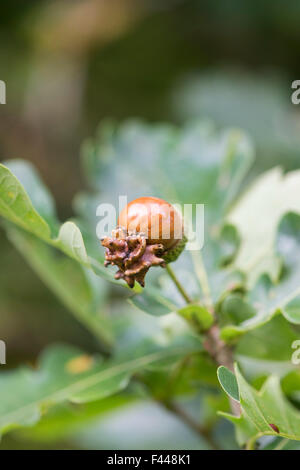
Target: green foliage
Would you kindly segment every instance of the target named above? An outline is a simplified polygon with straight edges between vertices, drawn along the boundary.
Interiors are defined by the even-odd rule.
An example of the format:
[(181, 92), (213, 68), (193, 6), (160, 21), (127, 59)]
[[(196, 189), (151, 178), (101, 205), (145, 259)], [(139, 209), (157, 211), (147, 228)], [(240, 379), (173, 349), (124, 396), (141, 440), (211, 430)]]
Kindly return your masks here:
[(0, 379), (1, 394), (0, 415), (0, 431), (4, 432), (19, 426), (26, 426), (34, 424), (39, 420), (41, 413), (49, 407), (68, 400), (74, 403), (89, 403), (107, 397), (125, 388), (131, 375), (156, 363), (167, 359), (173, 361), (184, 353), (184, 348), (175, 347), (153, 350), (149, 353), (130, 355), (121, 359), (109, 362), (85, 355), (80, 351), (73, 348), (62, 346), (57, 346), (50, 349), (43, 354), (37, 372), (23, 367), (13, 372), (2, 373)]
[(54, 442), (72, 435), (85, 428), (86, 426), (98, 421), (110, 413), (121, 409), (133, 403), (139, 399), (133, 394), (118, 393), (105, 398), (90, 402), (78, 404), (67, 402), (51, 407), (42, 419), (34, 426), (21, 428), (18, 432), (18, 436), (27, 439), (31, 439), (35, 441), (50, 442)]
[[(14, 161), (6, 164), (12, 168), (12, 171), (4, 165), (0, 165), (1, 199), (0, 214), (6, 219), (14, 223), (18, 226), (35, 235), (44, 241), (60, 249), (73, 258), (85, 265), (89, 264), (84, 244), (81, 233), (77, 226), (72, 222), (67, 222), (60, 227), (57, 234), (57, 229), (58, 221), (54, 220), (53, 208), (49, 198), (48, 193), (44, 188), (34, 172), (29, 178), (30, 169), (25, 162)], [(31, 200), (23, 186), (12, 172), (16, 166), (17, 172), (21, 172), (22, 176), (21, 180), (25, 180), (30, 190)], [(52, 219), (52, 224), (47, 223), (46, 219), (41, 214), (45, 214), (50, 222)], [(39, 208), (40, 213), (36, 212)], [(52, 238), (53, 233), (55, 238)]]
[(300, 172), (296, 171), (283, 175), (281, 168), (275, 168), (261, 176), (242, 197), (229, 215), (229, 221), (237, 228), (242, 240), (241, 246), (237, 257), (234, 262), (236, 267), (247, 274), (249, 284), (253, 285), (258, 278), (263, 274), (269, 274), (273, 281), (276, 282), (280, 274), (281, 263), (275, 248), (275, 243), (278, 226), (283, 216), (289, 212), (299, 212), (299, 201), (298, 197), (300, 185)]
[[(225, 327), (222, 334), (224, 339), (230, 338), (231, 339), (236, 335), (262, 326), (271, 320), (277, 313), (282, 313), (289, 322), (296, 324), (300, 324), (299, 298), (300, 292), (299, 260), (300, 235), (300, 216), (293, 213), (289, 213), (282, 218), (278, 229), (277, 236), (276, 250), (272, 256), (280, 262), (281, 268), (280, 278), (274, 285), (268, 274), (262, 274), (248, 295), (251, 305), (255, 307), (257, 313), (251, 315), (251, 306), (244, 304), (240, 310), (245, 316), (248, 311), (250, 314), (248, 318), (234, 326), (233, 325)], [(266, 271), (270, 258), (267, 254), (266, 264)]]
[[(233, 395), (232, 390), (236, 383), (238, 384), (239, 399), (242, 411), (241, 417), (232, 416), (222, 413), (221, 414), (231, 420), (237, 427), (240, 444), (248, 443), (248, 447), (252, 447), (258, 438), (264, 435), (280, 436), (292, 440), (300, 440), (300, 414), (288, 401), (283, 395), (278, 377), (271, 375), (265, 382), (260, 391), (256, 391), (250, 386), (236, 367), (235, 374), (237, 379), (230, 377), (231, 372), (227, 370), (226, 378), (219, 373), (219, 379), (225, 391), (231, 396)], [(222, 368), (222, 375), (226, 372)], [(243, 442), (241, 442), (241, 436), (243, 436)]]
[(213, 325), (214, 319), (212, 313), (205, 308), (199, 305), (190, 304), (178, 310), (178, 314), (180, 315), (197, 330), (200, 332), (207, 330)]
[[(65, 347), (51, 349), (43, 356), (37, 371), (22, 368), (0, 375), (0, 428), (4, 432), (19, 426), (33, 425), (32, 436), (48, 422), (54, 430), (61, 420), (66, 420), (66, 434), (85, 420), (102, 413), (101, 401), (115, 394), (122, 401), (120, 391), (139, 382), (139, 397), (151, 396), (171, 410), (173, 400), (196, 400), (200, 390), (211, 409), (206, 412), (211, 425), (216, 403), (223, 403), (216, 380), (215, 352), (208, 356), (207, 335), (215, 321), (220, 329), (221, 346), (229, 351), (245, 372), (246, 377), (253, 384), (264, 384), (258, 393), (243, 377), (237, 367), (235, 375), (223, 366), (218, 369), (218, 377), (222, 387), (233, 400), (240, 402), (242, 413), (240, 417), (222, 413), (235, 425), (238, 444), (253, 447), (257, 439), (264, 435), (298, 440), (300, 435), (298, 413), (284, 396), (299, 402), (300, 384), (290, 360), (292, 354), (291, 343), (297, 338), (300, 322), (300, 260), (299, 171), (284, 176), (278, 168), (264, 174), (239, 198), (242, 182), (253, 160), (253, 150), (248, 137), (236, 129), (218, 133), (209, 124), (196, 122), (179, 130), (168, 125), (150, 126), (132, 121), (120, 126), (108, 122), (101, 127), (95, 140), (86, 142), (83, 149), (83, 164), (88, 184), (86, 192), (77, 195), (74, 202), (76, 219), (61, 224), (56, 214), (53, 199), (30, 164), (20, 161), (10, 161), (0, 166), (0, 213), (8, 238), (45, 283), (75, 317), (99, 339), (99, 350), (108, 354), (110, 359), (92, 359), (75, 350)], [(96, 236), (96, 208), (102, 202), (118, 205), (118, 195), (127, 195), (128, 201), (141, 196), (157, 196), (174, 203), (205, 203), (205, 242), (202, 250), (185, 251), (174, 264), (176, 275), (193, 302), (186, 304), (165, 270), (157, 268), (148, 273), (146, 289), (137, 288), (130, 292), (124, 282), (115, 280), (113, 268), (105, 269), (103, 251)], [(68, 401), (94, 404), (82, 411), (82, 418), (75, 419), (64, 407)], [(68, 368), (69, 363), (79, 367), (87, 366), (87, 370), (73, 374)], [(77, 363), (77, 356), (85, 358)]]
[(9, 239), (20, 252), (45, 283), (71, 312), (107, 346), (113, 341), (113, 334), (106, 315), (103, 313), (106, 297), (104, 285), (100, 283), (94, 272), (80, 265), (74, 260), (60, 254), (54, 249), (30, 234), (8, 226), (7, 231)]
[(220, 366), (217, 371), (217, 375), (220, 383), (225, 392), (233, 399), (237, 401), (240, 401), (239, 395), (239, 391), (237, 381), (234, 374), (224, 366)]

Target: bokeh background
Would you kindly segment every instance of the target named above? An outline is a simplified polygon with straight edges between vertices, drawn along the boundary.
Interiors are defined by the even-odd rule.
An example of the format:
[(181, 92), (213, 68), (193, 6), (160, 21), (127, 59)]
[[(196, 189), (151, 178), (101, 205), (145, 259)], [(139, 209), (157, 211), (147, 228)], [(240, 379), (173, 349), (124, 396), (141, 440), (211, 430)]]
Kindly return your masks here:
[[(86, 187), (80, 168), (80, 149), (83, 139), (94, 134), (99, 122), (107, 117), (122, 121), (127, 118), (138, 117), (150, 122), (165, 121), (179, 124), (193, 118), (204, 117), (212, 120), (219, 126), (238, 126), (248, 131), (256, 146), (256, 162), (252, 170), (252, 176), (277, 164), (289, 170), (300, 166), (300, 107), (291, 104), (291, 82), (300, 78), (300, 3), (296, 0), (243, 0), (214, 1), (186, 0), (44, 0), (21, 2), (12, 0), (1, 3), (0, 26), (0, 78), (7, 84), (7, 105), (0, 105), (0, 159), (23, 158), (34, 164), (55, 197), (59, 214), (62, 220), (72, 216), (72, 201), (75, 194)], [(0, 336), (7, 344), (7, 369), (22, 362), (33, 363), (39, 352), (49, 343), (63, 341), (94, 351), (94, 340), (59, 302), (6, 240), (4, 232), (0, 230)], [(99, 422), (95, 421), (68, 439), (54, 439), (54, 443), (40, 443), (10, 435), (4, 438), (0, 448), (44, 447), (71, 448), (155, 448), (161, 447), (199, 448), (198, 438), (175, 419), (149, 402), (107, 416)]]

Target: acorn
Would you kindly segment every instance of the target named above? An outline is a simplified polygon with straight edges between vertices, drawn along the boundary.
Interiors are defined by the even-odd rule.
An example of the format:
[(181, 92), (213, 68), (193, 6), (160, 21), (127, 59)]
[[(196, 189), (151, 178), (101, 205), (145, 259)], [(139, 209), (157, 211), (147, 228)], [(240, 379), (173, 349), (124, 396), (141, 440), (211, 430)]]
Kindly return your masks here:
[(121, 212), (118, 219), (118, 226), (112, 233), (111, 237), (104, 237), (101, 242), (106, 249), (105, 258), (105, 266), (112, 265), (116, 265), (118, 270), (115, 276), (116, 279), (124, 279), (130, 288), (134, 287), (136, 280), (143, 288), (145, 285), (145, 275), (152, 266), (157, 266), (166, 267), (166, 264), (175, 261), (183, 250), (186, 243), (186, 238), (184, 234), (183, 220), (180, 213), (169, 203), (161, 199), (153, 197), (143, 197), (130, 202)]

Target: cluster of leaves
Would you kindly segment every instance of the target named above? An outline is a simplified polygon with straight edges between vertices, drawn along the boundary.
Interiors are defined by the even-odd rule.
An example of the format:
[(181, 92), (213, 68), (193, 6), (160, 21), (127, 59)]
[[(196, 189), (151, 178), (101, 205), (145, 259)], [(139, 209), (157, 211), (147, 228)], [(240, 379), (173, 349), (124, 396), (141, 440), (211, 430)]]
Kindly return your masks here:
[[(238, 443), (252, 448), (259, 437), (270, 435), (283, 447), (281, 437), (300, 441), (300, 420), (298, 412), (300, 389), (300, 373), (291, 363), (292, 344), (297, 338), (297, 327), (300, 323), (300, 277), (299, 266), (300, 228), (299, 203), (300, 171), (284, 175), (278, 167), (264, 174), (245, 191), (241, 186), (253, 160), (253, 149), (246, 135), (236, 129), (218, 133), (209, 123), (197, 122), (179, 130), (167, 125), (149, 126), (136, 122), (130, 122), (118, 127), (111, 123), (103, 125), (94, 141), (87, 141), (83, 148), (83, 165), (90, 190), (75, 197), (74, 207), (76, 218), (61, 225), (56, 214), (53, 199), (32, 167), (25, 161), (11, 160), (0, 166), (0, 213), (7, 236), (32, 267), (60, 300), (99, 340), (99, 350), (110, 355), (106, 360), (101, 353), (93, 358), (68, 346), (53, 346), (42, 355), (37, 371), (25, 367), (11, 372), (0, 372), (0, 431), (4, 432), (21, 426), (37, 424), (43, 413), (47, 421), (51, 409), (50, 420), (61, 419), (61, 403), (69, 402), (90, 404), (92, 411), (84, 413), (102, 413), (101, 401), (115, 395), (123, 403), (142, 396), (136, 378), (143, 383), (151, 395), (168, 406), (173, 399), (196, 396), (201, 391), (206, 391), (206, 404), (214, 410), (216, 394), (222, 393), (216, 378), (216, 367), (203, 348), (203, 336), (212, 323), (212, 309), (217, 316), (222, 339), (234, 349), (235, 360), (239, 363), (235, 375), (224, 368), (219, 369), (218, 377), (224, 390), (241, 405), (242, 415), (238, 417), (228, 414), (228, 405), (222, 405), (221, 414), (235, 424)], [(146, 290), (137, 287), (130, 292), (122, 281), (117, 282), (125, 289), (116, 301), (114, 272), (103, 268), (103, 254), (96, 236), (96, 208), (102, 202), (118, 205), (118, 195), (125, 195), (131, 200), (142, 195), (162, 197), (172, 203), (205, 204), (205, 243), (202, 250), (184, 252), (175, 265), (177, 275), (194, 301), (186, 306), (164, 270), (157, 269), (148, 274)], [(210, 427), (214, 421), (208, 412), (206, 427)], [(69, 415), (65, 427), (70, 428), (72, 419)], [(254, 388), (263, 386), (259, 392)]]

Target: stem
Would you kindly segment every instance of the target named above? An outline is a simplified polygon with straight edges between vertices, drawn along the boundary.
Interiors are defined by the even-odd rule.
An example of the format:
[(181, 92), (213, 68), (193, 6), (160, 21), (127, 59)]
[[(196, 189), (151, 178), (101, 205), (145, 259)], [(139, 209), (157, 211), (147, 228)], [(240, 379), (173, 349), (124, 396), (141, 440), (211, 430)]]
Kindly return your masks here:
[[(220, 331), (219, 326), (215, 323), (206, 333), (206, 339), (203, 345), (205, 349), (212, 358), (218, 365), (222, 365), (226, 367), (234, 373), (234, 362), (232, 349), (220, 338)], [(236, 416), (240, 416), (241, 410), (240, 403), (236, 401), (231, 398), (229, 398), (232, 413)]]
[(213, 303), (207, 274), (203, 260), (203, 258), (201, 252), (197, 252), (197, 253), (193, 251), (191, 255), (196, 273), (203, 293), (204, 299), (204, 304), (208, 307), (212, 309), (213, 309)]
[[(206, 340), (204, 343), (204, 347), (211, 357), (218, 365), (222, 365), (234, 372), (234, 362), (232, 349), (221, 340), (220, 335), (220, 330), (217, 321), (206, 333)], [(192, 256), (195, 269), (197, 275), (204, 295), (204, 302), (214, 315), (216, 321), (216, 318), (212, 297), (207, 274), (203, 259), (202, 254), (193, 252)], [(240, 404), (234, 400), (230, 398), (229, 399), (232, 412), (235, 416), (239, 416), (241, 412)]]
[[(222, 365), (234, 372), (234, 363), (232, 350), (220, 337), (220, 330), (218, 325), (216, 322), (206, 333), (206, 340), (204, 343), (204, 347), (208, 353), (218, 365)], [(196, 272), (198, 276), (203, 293), (205, 297), (205, 302), (207, 306), (215, 316), (214, 308), (206, 270), (201, 254), (200, 252), (197, 258), (193, 257)], [(167, 264), (166, 268), (169, 275), (175, 284), (177, 288), (187, 303), (193, 303), (176, 277), (172, 269)], [(231, 408), (232, 412), (235, 416), (239, 416), (241, 412), (240, 404), (233, 399), (229, 398)]]
[(212, 437), (208, 429), (203, 426), (199, 424), (188, 414), (186, 412), (183, 408), (174, 402), (170, 401), (171, 402), (163, 403), (163, 404), (166, 409), (170, 411), (174, 414), (191, 429), (207, 441), (211, 447), (215, 450), (220, 450), (217, 444)]
[(172, 269), (169, 264), (167, 264), (166, 269), (171, 279), (172, 279), (178, 290), (184, 299), (187, 303), (192, 303), (192, 299), (189, 297), (184, 288), (179, 281), (175, 275), (174, 271)]

